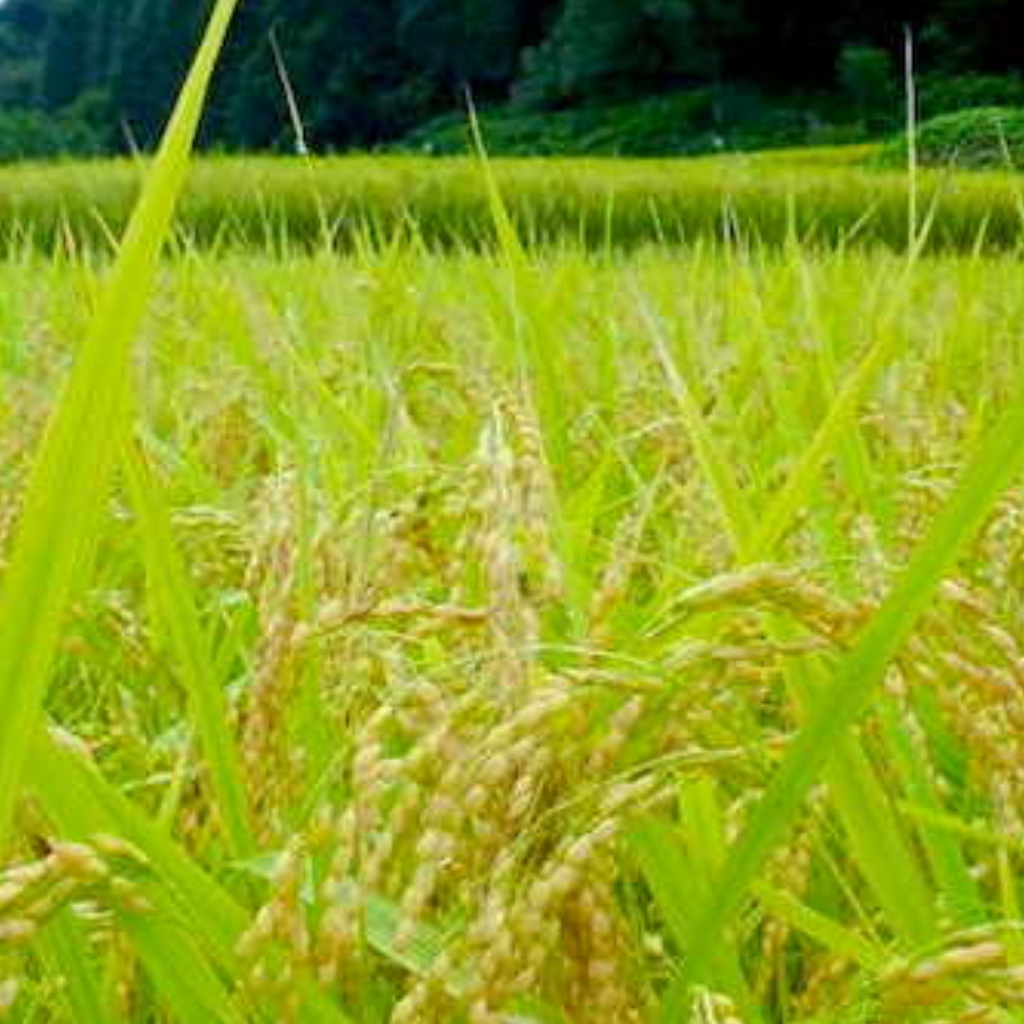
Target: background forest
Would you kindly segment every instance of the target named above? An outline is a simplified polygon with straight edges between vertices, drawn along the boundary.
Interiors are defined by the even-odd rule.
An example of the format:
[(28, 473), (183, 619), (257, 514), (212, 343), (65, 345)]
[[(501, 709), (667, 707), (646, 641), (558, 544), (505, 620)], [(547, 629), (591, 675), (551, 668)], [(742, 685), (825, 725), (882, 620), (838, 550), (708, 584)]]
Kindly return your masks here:
[[(899, 120), (899, 69), (903, 24), (913, 25), (919, 43), (925, 101), (930, 114), (975, 105), (1024, 103), (1020, 39), (1010, 31), (1011, 0), (655, 0), (258, 0), (245, 4), (204, 130), (207, 146), (243, 150), (287, 148), (294, 143), (270, 40), (277, 39), (314, 150), (366, 149), (399, 143), (430, 151), (457, 148), (464, 143), (464, 97), (467, 87), (488, 116), (492, 146), (498, 151), (672, 153), (793, 143), (854, 141)], [(209, 0), (8, 0), (0, 6), (0, 156), (43, 156), (58, 152), (112, 152), (153, 144), (209, 9)]]

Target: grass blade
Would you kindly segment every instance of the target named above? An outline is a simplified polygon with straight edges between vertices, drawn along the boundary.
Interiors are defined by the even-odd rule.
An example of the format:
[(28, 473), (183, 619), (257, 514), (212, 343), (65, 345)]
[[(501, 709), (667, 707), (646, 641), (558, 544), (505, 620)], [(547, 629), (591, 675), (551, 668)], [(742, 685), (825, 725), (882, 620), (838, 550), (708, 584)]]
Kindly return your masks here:
[[(935, 936), (935, 916), (927, 885), (869, 762), (855, 742), (846, 743), (831, 775), (835, 800), (860, 865), (896, 930), (912, 944)], [(765, 554), (782, 534), (773, 534), (769, 542), (763, 539), (729, 463), (673, 359), (657, 320), (639, 295), (638, 302), (698, 462), (709, 483), (741, 565), (751, 554)], [(804, 501), (836, 443), (843, 439), (842, 425), (851, 421), (863, 390), (886, 359), (890, 346), (879, 345), (863, 363), (841, 402), (836, 402), (827, 421), (835, 426), (822, 428), (811, 449), (817, 453), (797, 471), (798, 489), (792, 493)], [(790, 687), (795, 687), (806, 701), (812, 692), (798, 680), (796, 667), (789, 669)], [(787, 504), (775, 520), (783, 533), (796, 506)], [(772, 522), (773, 510), (769, 509), (766, 520)]]
[[(977, 882), (971, 875), (958, 836), (948, 833), (926, 821), (918, 822), (917, 831), (933, 875), (943, 892), (948, 911), (959, 927), (968, 928), (980, 924), (985, 918), (984, 902)], [(937, 814), (942, 814), (942, 806), (927, 757), (922, 757), (922, 751), (916, 748), (893, 706), (888, 705), (883, 708), (882, 719), (889, 750), (904, 790), (915, 804)]]
[(214, 656), (198, 615), (187, 571), (176, 548), (169, 514), (151, 471), (137, 445), (125, 446), (123, 466), (138, 525), (155, 610), (178, 666), (180, 678), (188, 694), (193, 723), (199, 736), (233, 857), (251, 856), (256, 846), (250, 824), (239, 753), (230, 727), (227, 700), (213, 670)]
[(178, 1019), (186, 1024), (205, 1022), (229, 1024), (243, 1024), (246, 1018), (234, 1001), (228, 989), (204, 954), (190, 920), (183, 916), (173, 900), (160, 886), (150, 885), (143, 890), (153, 907), (143, 913), (119, 915), (119, 920), (161, 997)]
[[(871, 760), (855, 736), (845, 736), (835, 751), (834, 759), (825, 767), (825, 775), (837, 814), (842, 824), (855, 862), (869, 884), (895, 934), (910, 948), (937, 938), (938, 916), (929, 882), (890, 802), (886, 789)], [(827, 691), (829, 680), (828, 674), (811, 671), (811, 666), (791, 666), (788, 676), (790, 686), (812, 719), (818, 695)]]
[(63, 996), (76, 1024), (108, 1024), (109, 1011), (93, 968), (92, 955), (87, 938), (72, 911), (65, 909), (56, 915), (41, 933), (36, 944), (43, 963), (54, 974), (65, 979)]
[(28, 767), (27, 784), (47, 816), (58, 828), (61, 836), (84, 842), (97, 833), (108, 833), (126, 839), (142, 851), (166, 887), (175, 894), (213, 957), (225, 967), (235, 966), (234, 948), (248, 924), (248, 915), (243, 907), (202, 870), (164, 831), (103, 778), (96, 768), (74, 742), (48, 730), (38, 732)]
[(910, 947), (937, 939), (939, 919), (930, 887), (892, 809), (883, 786), (865, 752), (853, 736), (845, 736), (835, 754), (835, 761), (826, 767), (825, 774), (854, 859), (868, 881), (894, 932)]
[(238, 0), (219, 0), (141, 199), (130, 224), (111, 279), (88, 332), (65, 391), (52, 415), (33, 469), (0, 598), (4, 613), (0, 621), (0, 756), (0, 853), (7, 847), (26, 760), (38, 727), (44, 696), (54, 663), (62, 620), (89, 561), (127, 421), (132, 347), (156, 281), (158, 262), (189, 167), (190, 155), (212, 74)]
[[(676, 943), (685, 954), (691, 949), (694, 939), (692, 909), (695, 899), (706, 899), (712, 879), (708, 877), (707, 864), (699, 863), (699, 857), (683, 857), (678, 831), (665, 821), (651, 818), (639, 821), (632, 826), (627, 836), (629, 847), (649, 886), (659, 909)], [(709, 960), (710, 972), (716, 987), (732, 996), (752, 1020), (760, 1019), (738, 961), (730, 948), (722, 943)]]
[(728, 458), (722, 452), (706, 419), (673, 359), (659, 323), (646, 302), (638, 295), (638, 306), (653, 343), (688, 438), (693, 447), (695, 456), (711, 487), (713, 495), (730, 536), (735, 552), (741, 552), (754, 527), (754, 520), (743, 492), (730, 467)]
[(911, 251), (890, 305), (881, 315), (876, 339), (832, 401), (827, 415), (778, 494), (765, 512), (741, 553), (743, 563), (752, 563), (768, 558), (801, 510), (807, 507), (823, 470), (844, 443), (848, 443), (855, 427), (858, 410), (872, 384), (897, 352), (902, 336), (896, 329), (896, 317), (907, 298), (913, 269), (917, 266), (926, 234)]
[(790, 893), (763, 882), (754, 884), (753, 890), (762, 904), (775, 915), (825, 948), (839, 956), (857, 963), (869, 972), (877, 973), (885, 966), (887, 959), (885, 952), (859, 933), (833, 920), (796, 899)]
[(888, 667), (928, 607), (940, 583), (977, 532), (1000, 495), (1024, 466), (1024, 387), (1009, 402), (1009, 408), (967, 466), (954, 493), (937, 516), (906, 569), (849, 654), (840, 662), (833, 682), (806, 726), (796, 738), (775, 778), (727, 860), (713, 898), (700, 917), (695, 929), (694, 956), (687, 966), (687, 978), (698, 981), (707, 970), (709, 956), (772, 851), (783, 840), (820, 773), (869, 703)]

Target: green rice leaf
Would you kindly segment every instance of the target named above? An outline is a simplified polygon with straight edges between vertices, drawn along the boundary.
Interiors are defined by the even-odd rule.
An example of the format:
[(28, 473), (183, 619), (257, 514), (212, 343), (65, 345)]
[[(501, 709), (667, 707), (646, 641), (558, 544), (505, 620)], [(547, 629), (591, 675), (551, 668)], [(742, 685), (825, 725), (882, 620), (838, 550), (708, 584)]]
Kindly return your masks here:
[(248, 924), (248, 913), (157, 825), (100, 774), (76, 739), (58, 731), (40, 730), (28, 765), (27, 784), (47, 816), (54, 822), (63, 837), (86, 842), (99, 832), (123, 837), (141, 850), (167, 889), (173, 892), (212, 956), (227, 968), (235, 967), (234, 948)]
[(884, 951), (855, 931), (799, 901), (790, 894), (765, 882), (758, 882), (752, 888), (761, 904), (774, 915), (836, 955), (857, 963), (866, 970), (875, 973), (884, 967), (888, 959)]
[(748, 501), (732, 471), (728, 457), (721, 449), (712, 429), (698, 405), (689, 387), (675, 364), (661, 326), (651, 309), (641, 296), (637, 296), (638, 304), (669, 386), (669, 390), (696, 458), (711, 487), (713, 497), (721, 514), (735, 551), (741, 553), (754, 530), (755, 522)]
[(891, 663), (930, 604), (939, 585), (976, 534), (998, 498), (1024, 467), (1024, 387), (1010, 399), (1008, 410), (970, 460), (955, 491), (936, 518), (888, 597), (866, 626), (853, 649), (841, 660), (830, 688), (792, 744), (783, 763), (730, 854), (711, 899), (699, 917), (686, 977), (697, 982), (709, 972), (710, 956), (772, 851), (783, 841), (820, 773), (867, 707)]
[(108, 1024), (110, 1018), (101, 987), (94, 970), (94, 957), (83, 929), (70, 909), (63, 909), (46, 925), (36, 942), (43, 964), (55, 975), (64, 978), (63, 996), (75, 1022), (79, 1024)]
[(0, 719), (0, 854), (7, 847), (26, 760), (38, 727), (44, 696), (55, 663), (60, 627), (76, 589), (84, 580), (107, 499), (120, 443), (127, 428), (132, 348), (156, 281), (158, 262), (189, 167), (191, 151), (212, 74), (238, 0), (219, 0), (112, 273), (65, 390), (52, 414), (32, 472), (0, 596), (0, 704), (4, 711)]
[(229, 726), (230, 719), (225, 693), (214, 670), (214, 654), (199, 617), (189, 577), (174, 542), (170, 514), (140, 448), (130, 444), (125, 446), (123, 462), (125, 476), (137, 518), (155, 612), (176, 661), (180, 678), (188, 694), (193, 723), (201, 742), (232, 854), (241, 857), (255, 850), (237, 744)]
[[(695, 858), (683, 856), (678, 831), (661, 819), (647, 818), (636, 822), (628, 832), (627, 839), (631, 852), (640, 867), (675, 942), (685, 954), (692, 950), (694, 940), (694, 909), (708, 900), (710, 880), (702, 864), (695, 862)], [(760, 1020), (760, 1014), (748, 990), (739, 963), (729, 948), (722, 944), (709, 956), (708, 961), (715, 987), (733, 997), (751, 1019)]]

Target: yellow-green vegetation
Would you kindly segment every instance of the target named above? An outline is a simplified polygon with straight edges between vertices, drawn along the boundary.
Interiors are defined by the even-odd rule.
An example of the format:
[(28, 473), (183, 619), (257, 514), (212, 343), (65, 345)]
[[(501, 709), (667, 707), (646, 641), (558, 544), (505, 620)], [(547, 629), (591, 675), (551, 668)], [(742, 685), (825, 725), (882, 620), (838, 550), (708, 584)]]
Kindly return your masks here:
[[(1011, 179), (927, 179), (911, 231), (901, 178), (816, 168), (815, 155), (696, 165), (447, 165), (431, 178), (420, 165), (362, 162), (332, 174), (267, 163), (216, 167), (218, 223), (236, 208), (242, 227), (203, 239), (188, 211), (170, 258), (161, 262), (215, 57), (234, 4), (222, 1), (115, 259), (79, 219), (55, 229), (46, 253), (22, 205), (0, 279), (0, 1021), (362, 1024), (675, 1024), (1011, 1024), (1024, 1014), (1024, 937), (1019, 876), (1024, 838), (1024, 544), (1024, 296), (1017, 257), (984, 253), (991, 196), (1016, 194)], [(709, 189), (708, 232), (618, 236), (618, 209), (598, 183), (669, 181), (674, 172)], [(869, 180), (886, 189), (902, 250), (822, 243), (794, 213), (837, 191), (851, 207)], [(340, 252), (322, 182), (383, 183)], [(103, 187), (130, 195), (134, 170), (20, 171), (22, 191), (94, 174), (76, 209), (90, 210)], [(927, 197), (940, 182), (956, 198), (969, 253), (927, 254), (950, 223)], [(300, 234), (269, 206), (245, 208), (244, 171), (277, 203), (297, 202), (317, 228)], [(743, 227), (743, 188), (771, 194), (775, 237)], [(568, 229), (588, 203), (606, 212), (601, 241)], [(388, 196), (410, 194), (401, 216), (375, 221)], [(413, 205), (416, 185), (439, 189), (435, 207)]]
[[(701, 158), (687, 161), (571, 159), (494, 161), (494, 168), (508, 212), (523, 239), (533, 244), (632, 249), (653, 243), (686, 244), (735, 236), (775, 246), (795, 238), (810, 246), (853, 245), (901, 249), (906, 242), (906, 175), (875, 168), (872, 147), (843, 148)], [(209, 250), (260, 248), (282, 254), (332, 247), (350, 252), (368, 239), (390, 240), (403, 231), (434, 249), (487, 248), (494, 244), (494, 229), (484, 181), (474, 160), (365, 156), (311, 161), (257, 158), (212, 158), (199, 162), (183, 202), (177, 233), (184, 245)], [(129, 217), (144, 172), (135, 163), (32, 165), (0, 169), (0, 252), (110, 250)], [(937, 170), (921, 176), (921, 207), (935, 214), (927, 244), (935, 251), (1014, 250), (1021, 239), (1021, 182), (1014, 174), (994, 172), (957, 176)]]
[[(1023, 372), (1024, 300), (1016, 261), (760, 252), (740, 249), (652, 250), (626, 258), (566, 253), (507, 263), (481, 256), (428, 257), (403, 244), (346, 258), (183, 257), (164, 269), (135, 370), (137, 437), (95, 540), (95, 571), (60, 635), (47, 741), (35, 744), (0, 893), (0, 967), (12, 1020), (656, 1020), (695, 963), (696, 1020), (906, 1021), (1009, 1012), (1019, 991), (1020, 716), (1021, 491), (997, 492), (1020, 459), (1020, 423), (988, 482), (977, 475)], [(21, 478), (97, 285), (86, 265), (29, 259), (5, 264), (1, 276), (4, 520), (16, 518)], [(761, 803), (834, 701), (875, 682), (864, 722), (813, 753), (805, 801)], [(737, 915), (721, 923), (702, 967), (694, 941), (725, 880), (738, 877)], [(722, 869), (752, 836), (770, 839), (754, 878)], [(921, 568), (922, 539), (950, 506), (961, 511), (929, 567)], [(895, 617), (909, 634), (875, 661), (865, 649)], [(915, 606), (904, 567), (913, 554), (926, 599)], [(970, 461), (972, 488), (949, 505)]]
[[(934, 118), (921, 125), (917, 132), (917, 156), (922, 165), (950, 168), (1019, 170), (1024, 146), (1024, 110), (999, 107), (984, 107), (952, 113)], [(907, 140), (905, 134), (883, 146), (876, 159), (880, 166), (907, 166)]]

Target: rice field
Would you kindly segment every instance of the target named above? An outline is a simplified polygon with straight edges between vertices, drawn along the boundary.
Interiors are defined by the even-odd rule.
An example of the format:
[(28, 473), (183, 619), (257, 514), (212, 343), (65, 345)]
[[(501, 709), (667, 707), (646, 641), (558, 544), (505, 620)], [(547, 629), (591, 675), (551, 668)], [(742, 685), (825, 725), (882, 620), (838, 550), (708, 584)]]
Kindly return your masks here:
[[(651, 244), (684, 245), (738, 238), (753, 244), (780, 246), (794, 240), (808, 246), (903, 250), (907, 241), (907, 184), (904, 174), (876, 167), (873, 147), (846, 148), (720, 156), (682, 161), (590, 159), (496, 160), (491, 165), (509, 215), (520, 237), (532, 247), (635, 250)], [(206, 157), (198, 162), (182, 200), (174, 236), (179, 249), (219, 253), (257, 250), (287, 257), (330, 249), (352, 254), (368, 241), (383, 243), (402, 235), (435, 251), (486, 250), (495, 246), (495, 232), (486, 183), (475, 160), (370, 155), (315, 159)], [(0, 254), (111, 252), (124, 231), (145, 176), (146, 164), (99, 161), (0, 168)], [(992, 172), (952, 173), (932, 170), (920, 173), (921, 208), (932, 221), (925, 241), (931, 252), (1015, 252), (1019, 247), (1024, 199), (1018, 174)]]
[[(344, 256), (183, 258), (165, 265), (134, 370), (136, 436), (95, 538), (94, 569), (59, 636), (45, 735), (32, 749), (9, 866), (0, 878), (0, 959), (11, 1020), (658, 1020), (672, 989), (729, 851), (756, 819), (760, 799), (871, 627), (971, 457), (1012, 402), (1024, 355), (1024, 302), (1017, 261), (788, 252), (649, 249), (629, 257), (559, 253), (514, 270), (487, 256), (429, 257), (403, 246)], [(1021, 729), (1022, 491), (1002, 494), (881, 676), (864, 719), (814, 764), (812, 784), (721, 933), (692, 1020), (879, 1021), (1012, 1018), (1018, 980)], [(31, 258), (1, 271), (3, 523), (15, 521), (23, 476), (98, 283), (93, 269)], [(807, 457), (840, 407), (844, 424), (806, 478)]]
[[(266, 162), (200, 164), (191, 196), (220, 192), (209, 221), (175, 205), (230, 1), (224, 0), (120, 246), (138, 171), (125, 165), (2, 171), (42, 213), (6, 191), (0, 302), (0, 1021), (318, 1024), (1011, 1024), (1024, 1018), (1024, 638), (1024, 291), (1010, 212), (998, 236), (985, 212), (997, 192), (1014, 211), (1012, 177), (946, 177), (943, 194), (960, 198), (956, 244), (923, 179), (920, 232), (908, 231), (907, 180), (837, 165), (835, 153), (678, 165), (438, 165), (362, 160), (329, 168)], [(707, 231), (618, 231), (624, 205), (596, 199), (604, 181), (672, 205), (674, 179)], [(855, 224), (871, 215), (868, 181), (892, 198), (892, 236), (857, 245), (821, 196), (840, 195)], [(342, 239), (320, 186), (373, 190), (377, 202), (350, 199), (358, 226)], [(312, 209), (311, 221), (247, 208), (246, 173), (281, 210)], [(747, 187), (778, 232), (773, 236), (737, 214)], [(693, 206), (695, 180), (717, 197)]]

